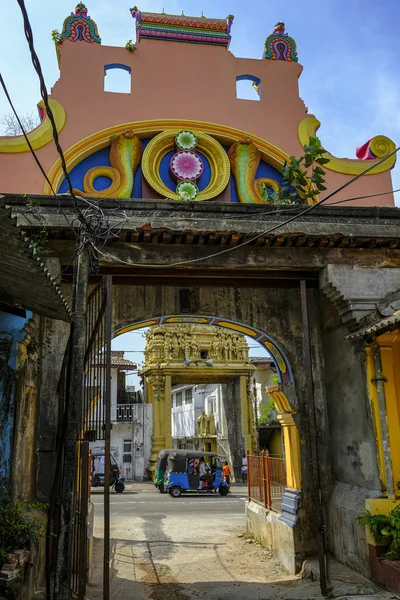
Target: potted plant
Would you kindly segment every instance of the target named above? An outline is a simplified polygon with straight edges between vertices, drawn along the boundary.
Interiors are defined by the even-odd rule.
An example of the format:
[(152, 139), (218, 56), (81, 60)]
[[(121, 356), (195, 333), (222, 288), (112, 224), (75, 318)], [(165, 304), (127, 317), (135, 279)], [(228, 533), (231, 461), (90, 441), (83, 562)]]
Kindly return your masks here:
[(387, 516), (381, 514), (373, 515), (368, 511), (357, 518), (360, 523), (368, 528), (377, 543), (388, 547), (385, 557), (391, 560), (400, 560), (400, 503)]
[(376, 582), (381, 583), (388, 589), (396, 594), (400, 593), (400, 503), (387, 516), (382, 514), (373, 515), (368, 510), (362, 515), (358, 517), (359, 523), (367, 527), (381, 551), (375, 548), (375, 553), (370, 551), (370, 564), (373, 578)]

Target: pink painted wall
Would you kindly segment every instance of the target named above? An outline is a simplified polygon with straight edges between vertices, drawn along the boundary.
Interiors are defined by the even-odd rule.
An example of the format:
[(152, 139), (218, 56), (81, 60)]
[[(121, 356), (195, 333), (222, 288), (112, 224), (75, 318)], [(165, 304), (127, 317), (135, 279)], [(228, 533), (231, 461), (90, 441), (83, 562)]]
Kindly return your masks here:
[[(260, 136), (290, 154), (298, 155), (302, 153), (297, 134), (298, 123), (307, 115), (307, 109), (299, 96), (298, 81), (302, 68), (298, 63), (289, 62), (236, 58), (232, 53), (221, 47), (143, 39), (132, 54), (124, 48), (110, 47), (66, 40), (58, 47), (61, 55), (61, 74), (51, 91), (52, 97), (65, 106), (67, 121), (60, 135), (60, 143), (65, 150), (81, 139), (97, 131), (120, 123), (162, 118), (192, 119), (226, 125)], [(43, 178), (29, 153), (19, 154), (0, 154), (0, 191), (7, 193), (41, 193), (43, 189)], [(121, 63), (131, 67), (131, 94), (104, 92), (104, 66), (111, 63)], [(390, 172), (362, 178), (348, 190), (336, 195), (334, 200), (392, 190)], [(236, 77), (244, 74), (252, 75), (261, 79), (262, 101), (236, 99)], [(58, 157), (54, 145), (50, 144), (36, 152), (43, 166), (48, 171)], [(394, 206), (393, 195), (353, 202), (352, 205), (369, 205)], [(328, 190), (334, 189), (351, 177), (327, 171)], [(365, 140), (355, 140), (355, 145)]]

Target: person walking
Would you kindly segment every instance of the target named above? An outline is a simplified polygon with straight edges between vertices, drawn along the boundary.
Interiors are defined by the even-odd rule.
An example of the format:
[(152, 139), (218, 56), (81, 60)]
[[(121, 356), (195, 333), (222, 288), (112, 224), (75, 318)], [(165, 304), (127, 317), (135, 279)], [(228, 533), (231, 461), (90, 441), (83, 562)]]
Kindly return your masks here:
[(230, 485), (230, 479), (231, 471), (229, 465), (227, 461), (225, 461), (223, 468), (223, 470), (224, 476), (228, 484)]
[(247, 483), (247, 458), (245, 454), (242, 459), (242, 483)]

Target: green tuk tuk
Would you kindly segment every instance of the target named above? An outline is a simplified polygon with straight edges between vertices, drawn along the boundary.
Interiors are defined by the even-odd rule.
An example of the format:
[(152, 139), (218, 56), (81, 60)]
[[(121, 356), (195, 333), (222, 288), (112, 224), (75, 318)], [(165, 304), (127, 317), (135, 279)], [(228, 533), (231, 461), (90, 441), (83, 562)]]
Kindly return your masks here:
[(159, 452), (157, 461), (156, 466), (156, 470), (154, 476), (154, 484), (156, 488), (158, 488), (159, 492), (162, 493), (166, 492), (164, 484), (164, 480), (167, 466), (168, 455), (176, 450), (170, 449), (164, 449)]

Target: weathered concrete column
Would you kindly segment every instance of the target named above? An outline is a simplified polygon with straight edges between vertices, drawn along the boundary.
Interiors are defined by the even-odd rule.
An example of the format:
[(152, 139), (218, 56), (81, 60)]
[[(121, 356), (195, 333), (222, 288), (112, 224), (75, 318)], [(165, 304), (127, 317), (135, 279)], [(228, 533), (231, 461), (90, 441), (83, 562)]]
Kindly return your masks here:
[(233, 473), (235, 480), (240, 480), (241, 476), (242, 458), (245, 452), (245, 448), (242, 430), (242, 415), (240, 397), (241, 385), (239, 376), (234, 382), (223, 385), (223, 407), (225, 414), (227, 429), (227, 439), (231, 464)]
[(58, 428), (60, 416), (60, 409), (62, 410), (63, 391), (60, 387), (60, 378), (62, 371), (65, 353), (70, 333), (70, 325), (64, 322), (43, 318), (43, 343), (39, 399), (38, 439), (37, 452), (37, 496), (46, 501), (50, 501), (56, 466), (56, 455), (58, 447)]
[(244, 437), (245, 447), (246, 450), (250, 450), (251, 453), (253, 449), (253, 433), (250, 418), (251, 410), (250, 412), (248, 389), (248, 378), (245, 374), (240, 377), (240, 400), (242, 420), (242, 432)]
[(172, 398), (171, 387), (171, 375), (166, 375), (164, 381), (164, 428), (165, 448), (172, 448), (172, 406), (171, 402)]

